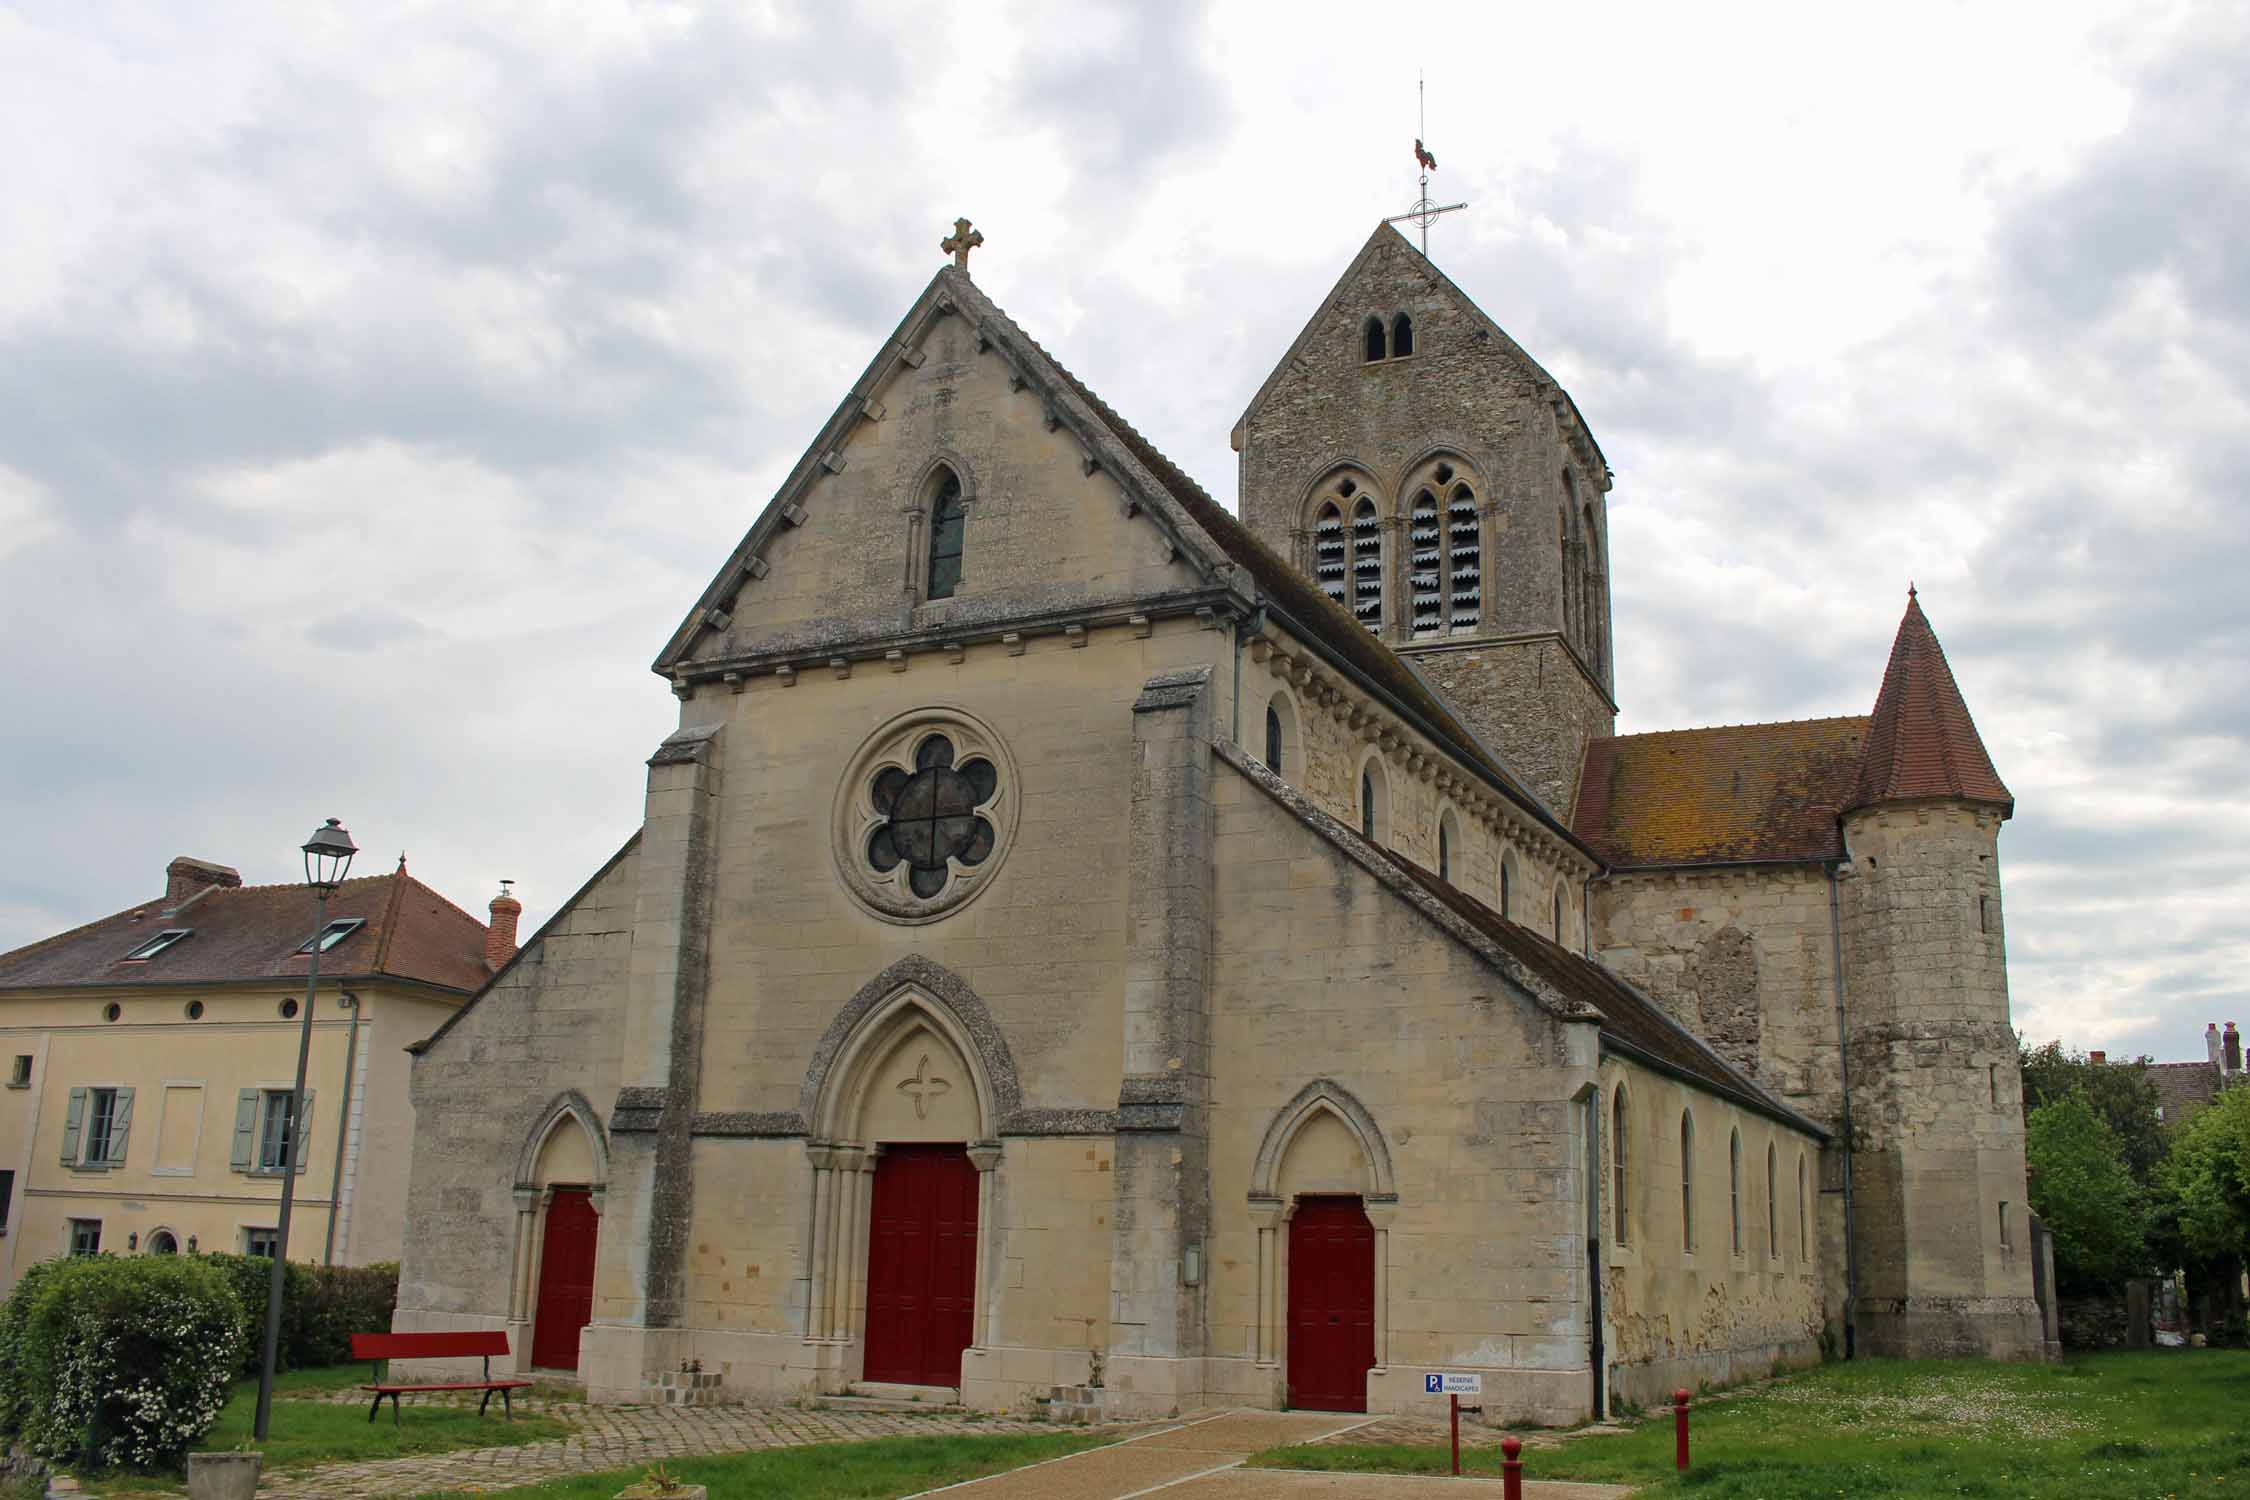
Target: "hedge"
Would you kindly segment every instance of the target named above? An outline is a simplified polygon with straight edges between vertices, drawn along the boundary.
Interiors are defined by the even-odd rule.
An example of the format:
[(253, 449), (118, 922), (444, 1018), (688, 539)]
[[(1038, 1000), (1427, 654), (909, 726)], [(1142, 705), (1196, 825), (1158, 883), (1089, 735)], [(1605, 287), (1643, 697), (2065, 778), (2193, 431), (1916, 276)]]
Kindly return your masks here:
[[(389, 1331), (397, 1295), (398, 1267), (395, 1262), (356, 1267), (317, 1267), (291, 1262), (285, 1275), (278, 1369), (339, 1364), (350, 1360), (350, 1334)], [(229, 1280), (243, 1306), (245, 1342), (243, 1373), (256, 1373), (260, 1363), (272, 1263), (268, 1257), (213, 1253), (198, 1258), (218, 1268)]]
[(6, 1321), (14, 1348), (7, 1410), (25, 1447), (42, 1457), (96, 1467), (127, 1465), (142, 1469), (176, 1464), (216, 1421), (241, 1364), (241, 1307), (224, 1273), (193, 1256), (81, 1257), (50, 1263), (11, 1296)]

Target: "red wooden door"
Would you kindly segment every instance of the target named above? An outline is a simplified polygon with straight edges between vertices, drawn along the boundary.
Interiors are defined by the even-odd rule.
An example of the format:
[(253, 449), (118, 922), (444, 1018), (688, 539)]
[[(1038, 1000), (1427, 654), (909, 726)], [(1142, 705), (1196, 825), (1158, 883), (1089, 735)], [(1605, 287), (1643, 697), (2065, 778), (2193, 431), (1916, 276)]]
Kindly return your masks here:
[(590, 1321), (599, 1217), (587, 1188), (559, 1188), (554, 1191), (546, 1214), (532, 1345), (532, 1364), (542, 1369), (577, 1370), (580, 1332)]
[(1358, 1197), (1301, 1196), (1290, 1222), (1288, 1272), (1288, 1370), (1291, 1406), (1306, 1410), (1365, 1411), (1367, 1372), (1374, 1362), (1374, 1230)]
[(962, 1352), (971, 1342), (978, 1207), (978, 1174), (963, 1146), (894, 1145), (883, 1148), (872, 1187), (864, 1379), (874, 1381), (953, 1387), (959, 1385)]

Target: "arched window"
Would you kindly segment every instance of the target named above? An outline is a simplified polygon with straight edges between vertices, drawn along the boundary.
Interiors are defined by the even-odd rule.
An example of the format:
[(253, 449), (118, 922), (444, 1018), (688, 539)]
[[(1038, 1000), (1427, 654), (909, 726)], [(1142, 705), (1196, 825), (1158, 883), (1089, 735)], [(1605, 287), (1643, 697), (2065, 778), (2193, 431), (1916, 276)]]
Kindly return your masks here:
[(1410, 317), (1402, 312), (1393, 319), (1391, 344), (1393, 357), (1407, 357), (1415, 352), (1413, 327)]
[(1778, 1258), (1779, 1251), (1777, 1204), (1778, 1200), (1776, 1158), (1776, 1148), (1769, 1142), (1766, 1164), (1768, 1250), (1769, 1258)]
[(1348, 605), (1348, 545), (1343, 518), (1337, 507), (1331, 503), (1323, 505), (1316, 518), (1313, 530), (1313, 552), (1315, 581), (1326, 596), (1340, 605)]
[(1282, 731), (1279, 713), (1275, 706), (1269, 704), (1265, 717), (1265, 764), (1277, 775), (1282, 774)]
[(1559, 609), (1562, 629), (1566, 637), (1575, 636), (1575, 606), (1570, 553), (1569, 525), (1566, 512), (1558, 508), (1557, 515), (1558, 576)]
[(1606, 649), (1603, 626), (1604, 612), (1602, 608), (1603, 578), (1601, 564), (1602, 552), (1593, 507), (1588, 505), (1581, 510), (1581, 527), (1583, 562), (1582, 624), (1588, 660), (1597, 676), (1602, 672)]
[(1301, 749), (1298, 743), (1299, 723), (1293, 699), (1286, 691), (1275, 691), (1267, 706), (1265, 726), (1265, 764), (1275, 775), (1287, 778), (1290, 767), (1302, 759)]
[(1553, 890), (1552, 905), (1552, 915), (1553, 937), (1558, 945), (1562, 943), (1564, 935), (1564, 899), (1562, 887), (1559, 883)]
[(1742, 1220), (1742, 1171), (1740, 1134), (1738, 1129), (1730, 1133), (1730, 1215), (1732, 1235), (1732, 1253), (1737, 1256), (1744, 1254)]
[(962, 576), (965, 526), (961, 483), (949, 468), (941, 472), (931, 510), (927, 598), (934, 600), (953, 596)]
[(1629, 1176), (1628, 1169), (1628, 1105), (1626, 1088), (1621, 1082), (1613, 1092), (1612, 1119), (1612, 1158), (1614, 1189), (1614, 1220), (1616, 1243), (1623, 1245), (1630, 1243), (1628, 1199)]
[(1477, 628), (1481, 615), (1481, 534), (1476, 497), (1466, 484), (1455, 487), (1447, 504), (1448, 624), (1453, 633)]
[(1352, 610), (1356, 618), (1371, 631), (1380, 632), (1382, 628), (1384, 583), (1380, 523), (1373, 500), (1363, 498), (1354, 509), (1350, 534)]
[(1451, 881), (1451, 855), (1457, 822), (1454, 812), (1450, 808), (1441, 814), (1438, 830), (1438, 874), (1442, 880)]
[(1505, 850), (1499, 862), (1499, 910), (1504, 918), (1512, 918), (1512, 891), (1515, 857), (1512, 850)]
[(1442, 635), (1445, 630), (1445, 596), (1444, 537), (1434, 496), (1425, 488), (1414, 497), (1409, 516), (1409, 548), (1410, 632), (1417, 639)]
[(1367, 319), (1364, 332), (1365, 344), (1365, 362), (1376, 362), (1386, 358), (1386, 342), (1383, 322), (1379, 317), (1371, 316)]
[(1691, 1112), (1683, 1110), (1679, 1126), (1681, 1175), (1680, 1183), (1683, 1250), (1691, 1254), (1696, 1249), (1693, 1191), (1694, 1167), (1694, 1126)]
[(1372, 756), (1363, 765), (1360, 783), (1361, 834), (1371, 843), (1383, 844), (1389, 841), (1387, 794), (1387, 778), (1378, 759)]
[(1801, 1263), (1809, 1262), (1809, 1229), (1807, 1205), (1807, 1166), (1804, 1154), (1801, 1149), (1796, 1165), (1797, 1187), (1797, 1211), (1799, 1234), (1799, 1258)]

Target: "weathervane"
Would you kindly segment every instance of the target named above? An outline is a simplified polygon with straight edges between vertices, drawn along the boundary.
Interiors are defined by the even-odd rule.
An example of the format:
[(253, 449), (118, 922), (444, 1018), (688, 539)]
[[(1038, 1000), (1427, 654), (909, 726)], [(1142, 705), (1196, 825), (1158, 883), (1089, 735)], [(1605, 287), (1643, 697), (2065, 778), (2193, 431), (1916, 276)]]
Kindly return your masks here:
[(1386, 218), (1385, 223), (1411, 221), (1419, 225), (1422, 253), (1428, 258), (1428, 232), (1430, 224), (1443, 213), (1464, 209), (1468, 206), (1466, 201), (1442, 206), (1434, 203), (1429, 195), (1430, 174), (1437, 166), (1434, 154), (1425, 147), (1426, 129), (1426, 103), (1424, 83), (1418, 74), (1418, 126), (1424, 132), (1415, 139), (1414, 153), (1419, 169), (1419, 197), (1406, 213)]

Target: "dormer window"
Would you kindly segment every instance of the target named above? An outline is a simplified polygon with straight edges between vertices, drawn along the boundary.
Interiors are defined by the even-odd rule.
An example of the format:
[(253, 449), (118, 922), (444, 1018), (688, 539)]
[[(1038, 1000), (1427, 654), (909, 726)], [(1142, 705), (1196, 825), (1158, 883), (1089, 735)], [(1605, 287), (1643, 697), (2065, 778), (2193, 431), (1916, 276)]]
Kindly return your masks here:
[(297, 954), (304, 955), (313, 953), (316, 943), (321, 954), (331, 950), (365, 925), (365, 918), (345, 918), (329, 921), (314, 938), (309, 939), (293, 951)]
[(146, 962), (192, 934), (192, 928), (164, 929), (122, 957), (119, 962)]

